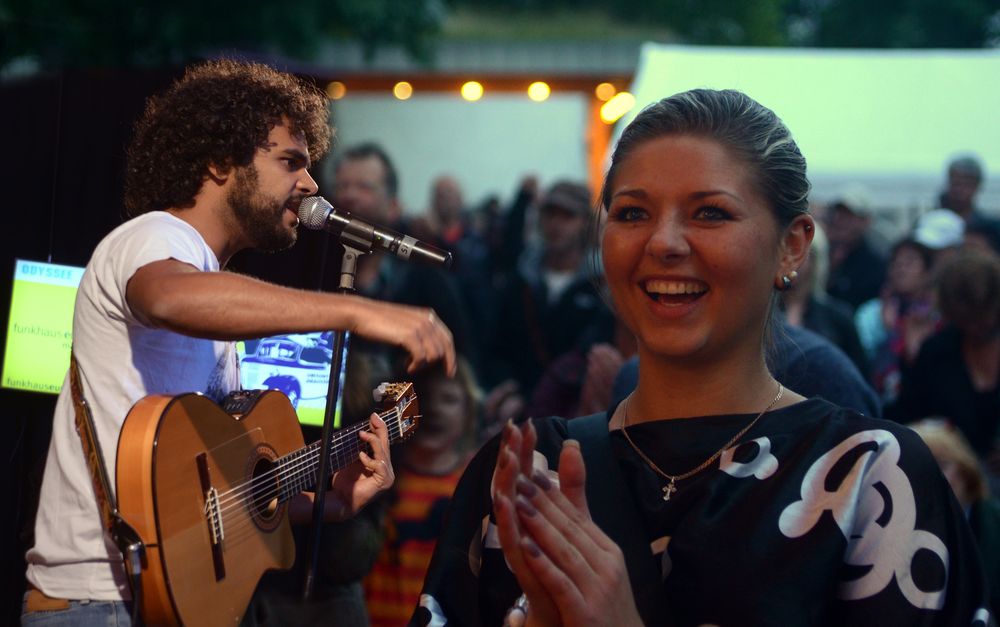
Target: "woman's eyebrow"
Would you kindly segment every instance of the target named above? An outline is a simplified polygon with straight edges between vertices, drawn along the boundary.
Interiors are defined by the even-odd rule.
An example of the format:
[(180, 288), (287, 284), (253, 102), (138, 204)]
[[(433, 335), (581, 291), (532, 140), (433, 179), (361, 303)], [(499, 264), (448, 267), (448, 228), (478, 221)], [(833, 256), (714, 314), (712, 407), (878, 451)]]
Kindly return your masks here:
[(647, 198), (648, 194), (644, 190), (640, 188), (628, 188), (621, 190), (617, 191), (612, 194), (612, 199), (620, 196), (626, 196), (636, 198)]
[(731, 192), (724, 190), (706, 190), (702, 191), (694, 192), (688, 196), (693, 200), (699, 200), (708, 197), (719, 195), (724, 195), (742, 202), (742, 199), (737, 195)]

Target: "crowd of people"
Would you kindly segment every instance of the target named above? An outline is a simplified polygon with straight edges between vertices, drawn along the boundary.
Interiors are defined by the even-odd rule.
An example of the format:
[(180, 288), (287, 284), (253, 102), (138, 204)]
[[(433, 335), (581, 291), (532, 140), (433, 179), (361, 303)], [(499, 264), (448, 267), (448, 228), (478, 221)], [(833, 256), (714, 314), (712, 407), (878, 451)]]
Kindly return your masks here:
[[(171, 391), (140, 358), (119, 370), (104, 355), (109, 336), (129, 355), (153, 346), (184, 374), (183, 383), (219, 399), (234, 388), (229, 341), (282, 332), (346, 328), (356, 332), (347, 386), (362, 390), (384, 380), (413, 379), (423, 419), (415, 437), (388, 453), (384, 426), (362, 407), (347, 413), (373, 424), (353, 473), (338, 473), (331, 488), (319, 599), (301, 602), (280, 575), (263, 580), (243, 623), (298, 624), (328, 617), (337, 624), (415, 625), (533, 624), (868, 624), (987, 625), (1000, 600), (1000, 506), (1000, 252), (1000, 224), (975, 204), (983, 167), (971, 156), (951, 162), (937, 206), (888, 246), (872, 229), (877, 210), (862, 187), (851, 186), (829, 203), (811, 206), (804, 160), (789, 131), (770, 110), (737, 91), (696, 90), (666, 98), (640, 113), (616, 145), (604, 186), (596, 190), (582, 180), (540, 181), (527, 175), (505, 200), (494, 196), (471, 206), (463, 196), (460, 172), (444, 173), (432, 183), (426, 208), (400, 206), (400, 175), (385, 148), (370, 142), (337, 150), (329, 180), (317, 185), (307, 170), (328, 148), (329, 132), (316, 128), (316, 93), (260, 65), (218, 62), (197, 68), (148, 109), (129, 155), (133, 203), (161, 160), (186, 158), (193, 168), (179, 189), (144, 195), (142, 215), (111, 237), (130, 246), (125, 267), (113, 260), (122, 247), (100, 246), (81, 289), (88, 306), (76, 312), (74, 348), (88, 395), (112, 408), (100, 414), (106, 438), (117, 432), (128, 405), (146, 393)], [(54, 601), (106, 600), (121, 617), (130, 595), (103, 537), (82, 458), (71, 451), (72, 398), (63, 390), (29, 565), (24, 622), (42, 621)], [(358, 260), (355, 296), (298, 292), (219, 272), (233, 253), (247, 247), (279, 249), (294, 241), (293, 206), (319, 188), (339, 208), (453, 252), (451, 272), (374, 253)], [(209, 101), (221, 89), (261, 111), (243, 144), (192, 156), (171, 154), (156, 143), (194, 107), (220, 108)], [(58, 524), (68, 504), (86, 524), (85, 543)], [(340, 258), (330, 255), (327, 291), (335, 291)], [(237, 82), (249, 81), (271, 96), (250, 95)], [(119, 381), (111, 391), (96, 389), (96, 378)], [(208, 124), (184, 132), (227, 133)], [(148, 334), (137, 348), (134, 327)]]

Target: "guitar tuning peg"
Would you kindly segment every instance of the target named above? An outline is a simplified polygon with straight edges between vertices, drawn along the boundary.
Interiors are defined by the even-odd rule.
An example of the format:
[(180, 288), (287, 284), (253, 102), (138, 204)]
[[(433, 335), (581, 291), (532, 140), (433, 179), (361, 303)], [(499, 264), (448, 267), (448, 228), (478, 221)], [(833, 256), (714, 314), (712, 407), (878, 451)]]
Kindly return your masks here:
[(390, 391), (391, 384), (387, 382), (381, 382), (373, 391), (373, 399), (375, 403), (381, 403), (385, 397)]

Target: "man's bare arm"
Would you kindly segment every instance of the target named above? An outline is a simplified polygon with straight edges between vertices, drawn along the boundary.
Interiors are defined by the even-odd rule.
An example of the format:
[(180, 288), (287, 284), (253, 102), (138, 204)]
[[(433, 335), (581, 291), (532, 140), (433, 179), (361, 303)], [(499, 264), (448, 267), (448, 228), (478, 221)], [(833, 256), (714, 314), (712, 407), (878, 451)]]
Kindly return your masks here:
[(410, 370), (443, 359), (447, 372), (454, 373), (455, 353), (451, 334), (432, 310), (376, 301), (357, 296), (292, 289), (229, 272), (204, 272), (172, 258), (147, 264), (136, 271), (127, 284), (126, 299), (134, 315), (144, 324), (195, 337), (222, 340), (246, 339), (286, 333), (334, 330), (347, 330), (375, 341), (400, 346), (411, 354)]

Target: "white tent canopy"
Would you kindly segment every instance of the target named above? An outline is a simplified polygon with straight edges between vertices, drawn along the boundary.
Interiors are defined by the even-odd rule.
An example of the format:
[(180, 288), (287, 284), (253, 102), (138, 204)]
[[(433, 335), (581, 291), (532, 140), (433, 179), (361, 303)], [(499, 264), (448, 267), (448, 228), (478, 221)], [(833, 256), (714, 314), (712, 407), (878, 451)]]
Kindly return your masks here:
[(887, 211), (886, 217), (902, 225), (917, 211), (932, 207), (942, 183), (947, 162), (956, 155), (973, 153), (982, 161), (988, 176), (979, 203), (988, 210), (1000, 209), (1000, 178), (989, 174), (1000, 166), (1000, 51), (893, 51), (685, 47), (645, 44), (633, 86), (637, 103), (626, 122), (646, 105), (668, 95), (698, 87), (740, 89), (776, 112), (788, 124), (807, 159), (816, 201), (829, 200), (844, 185), (858, 181), (868, 186), (874, 203)]

